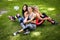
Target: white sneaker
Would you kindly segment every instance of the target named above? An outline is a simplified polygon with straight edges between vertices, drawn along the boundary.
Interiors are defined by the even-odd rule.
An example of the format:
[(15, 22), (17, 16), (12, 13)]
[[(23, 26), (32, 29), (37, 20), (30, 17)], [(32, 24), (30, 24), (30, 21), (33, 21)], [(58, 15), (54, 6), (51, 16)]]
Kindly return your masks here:
[(18, 35), (15, 33), (17, 32), (13, 33), (14, 36)]

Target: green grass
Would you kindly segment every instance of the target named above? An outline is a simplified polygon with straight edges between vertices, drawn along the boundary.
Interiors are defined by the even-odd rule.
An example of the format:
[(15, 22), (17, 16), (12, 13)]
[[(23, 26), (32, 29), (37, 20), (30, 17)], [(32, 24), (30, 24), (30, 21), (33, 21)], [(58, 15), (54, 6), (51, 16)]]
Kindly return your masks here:
[[(3, 10), (3, 9), (8, 11), (8, 13), (4, 14), (0, 17), (0, 40), (60, 40), (60, 5), (60, 0), (17, 0), (19, 1), (14, 0), (10, 2), (11, 1), (4, 0), (0, 0), (0, 11)], [(21, 8), (18, 10), (18, 13), (23, 14), (21, 12), (23, 4), (25, 4), (25, 3), (29, 5), (30, 7), (30, 5), (34, 5), (38, 6), (40, 11), (43, 12), (44, 12), (52, 18), (56, 20), (58, 23), (59, 21), (59, 24), (57, 25), (52, 25), (48, 22), (47, 21), (41, 26), (37, 27), (37, 29), (29, 34), (30, 35), (23, 35), (22, 33), (16, 36), (12, 36), (13, 33), (17, 31), (21, 28), (18, 22), (13, 22), (9, 21), (8, 16), (9, 15), (16, 15), (17, 13), (14, 9), (13, 7), (17, 5)], [(51, 11), (47, 9), (49, 8), (53, 8), (55, 9)], [(34, 36), (34, 34), (35, 34), (35, 35)]]

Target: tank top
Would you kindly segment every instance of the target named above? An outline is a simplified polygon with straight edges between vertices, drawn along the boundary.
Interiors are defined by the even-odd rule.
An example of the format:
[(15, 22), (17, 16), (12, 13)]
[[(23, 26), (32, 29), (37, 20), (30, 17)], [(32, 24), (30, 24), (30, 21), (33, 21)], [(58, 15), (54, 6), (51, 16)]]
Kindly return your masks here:
[[(31, 19), (35, 13), (32, 12), (28, 17), (30, 18), (28, 19)], [(32, 19), (35, 20), (37, 18)]]

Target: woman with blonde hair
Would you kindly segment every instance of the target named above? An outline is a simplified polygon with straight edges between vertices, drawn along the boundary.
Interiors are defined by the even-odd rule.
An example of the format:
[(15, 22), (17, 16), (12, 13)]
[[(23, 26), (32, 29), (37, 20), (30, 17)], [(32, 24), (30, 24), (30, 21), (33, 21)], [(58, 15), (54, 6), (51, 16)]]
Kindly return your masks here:
[(56, 23), (52, 18), (48, 16), (44, 13), (39, 12), (39, 10), (37, 6), (35, 6), (33, 7), (33, 11), (37, 16), (36, 21), (36, 25), (40, 25), (46, 20), (50, 22), (52, 23), (50, 24), (56, 24)]

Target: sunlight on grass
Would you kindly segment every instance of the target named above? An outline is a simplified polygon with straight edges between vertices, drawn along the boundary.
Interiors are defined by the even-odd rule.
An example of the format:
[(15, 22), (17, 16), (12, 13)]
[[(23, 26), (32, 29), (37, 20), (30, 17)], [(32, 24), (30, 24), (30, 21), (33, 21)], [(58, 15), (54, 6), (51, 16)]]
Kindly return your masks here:
[(18, 35), (14, 36), (10, 36), (10, 40), (18, 40), (16, 39), (21, 36)]
[(46, 13), (48, 11), (46, 10), (42, 10), (42, 12)]
[(46, 6), (41, 4), (39, 5), (37, 6)]
[(48, 9), (45, 7), (40, 7), (40, 9)]
[(46, 10), (51, 11), (55, 10), (55, 8), (49, 8)]
[(24, 4), (28, 4), (27, 3), (31, 5), (32, 4), (34, 3), (30, 2), (24, 2)]
[(1, 14), (0, 17), (2, 16)]
[(56, 8), (51, 8), (43, 7), (38, 8), (43, 12), (45, 13), (49, 11), (54, 11), (55, 9)]
[(17, 0), (6, 0), (9, 1), (19, 1)]
[(10, 1), (14, 1), (12, 0), (7, 0)]
[(32, 32), (31, 37), (36, 37), (41, 35), (41, 32)]
[[(22, 7), (24, 4), (27, 4), (28, 6), (34, 6), (34, 5), (39, 7), (39, 11), (41, 11), (43, 13), (43, 12), (46, 13), (49, 16), (58, 22), (60, 22), (60, 18), (59, 17), (60, 17), (60, 11), (59, 11), (60, 10), (59, 8), (60, 8), (60, 6), (58, 5), (56, 5), (60, 3), (59, 0), (44, 0), (44, 1), (43, 0), (31, 0), (29, 1), (29, 0), (0, 0), (0, 5), (1, 7), (0, 7), (1, 8), (0, 11), (2, 14), (0, 15), (0, 31), (1, 33), (0, 33), (0, 40), (60, 40), (60, 25), (59, 25), (60, 23), (58, 25), (52, 25), (50, 23), (46, 22), (42, 25), (42, 27), (39, 26), (39, 28), (36, 29), (35, 31), (32, 31), (29, 35), (23, 35), (23, 34), (19, 34), (15, 36), (12, 36), (13, 33), (22, 28), (21, 27), (18, 21), (16, 20), (17, 22), (13, 22), (8, 19), (8, 15), (12, 15), (12, 16), (15, 16), (16, 15), (16, 13), (20, 13), (22, 15), (21, 11), (22, 12)], [(15, 9), (14, 9), (14, 6), (18, 6), (18, 7), (15, 7)], [(18, 9), (20, 9), (18, 10)], [(17, 10), (17, 11), (16, 10)], [(2, 11), (2, 12), (1, 11)], [(7, 12), (6, 12), (7, 11)], [(7, 13), (7, 14), (6, 14)]]
[(50, 14), (53, 16), (56, 16), (55, 12), (54, 14)]

